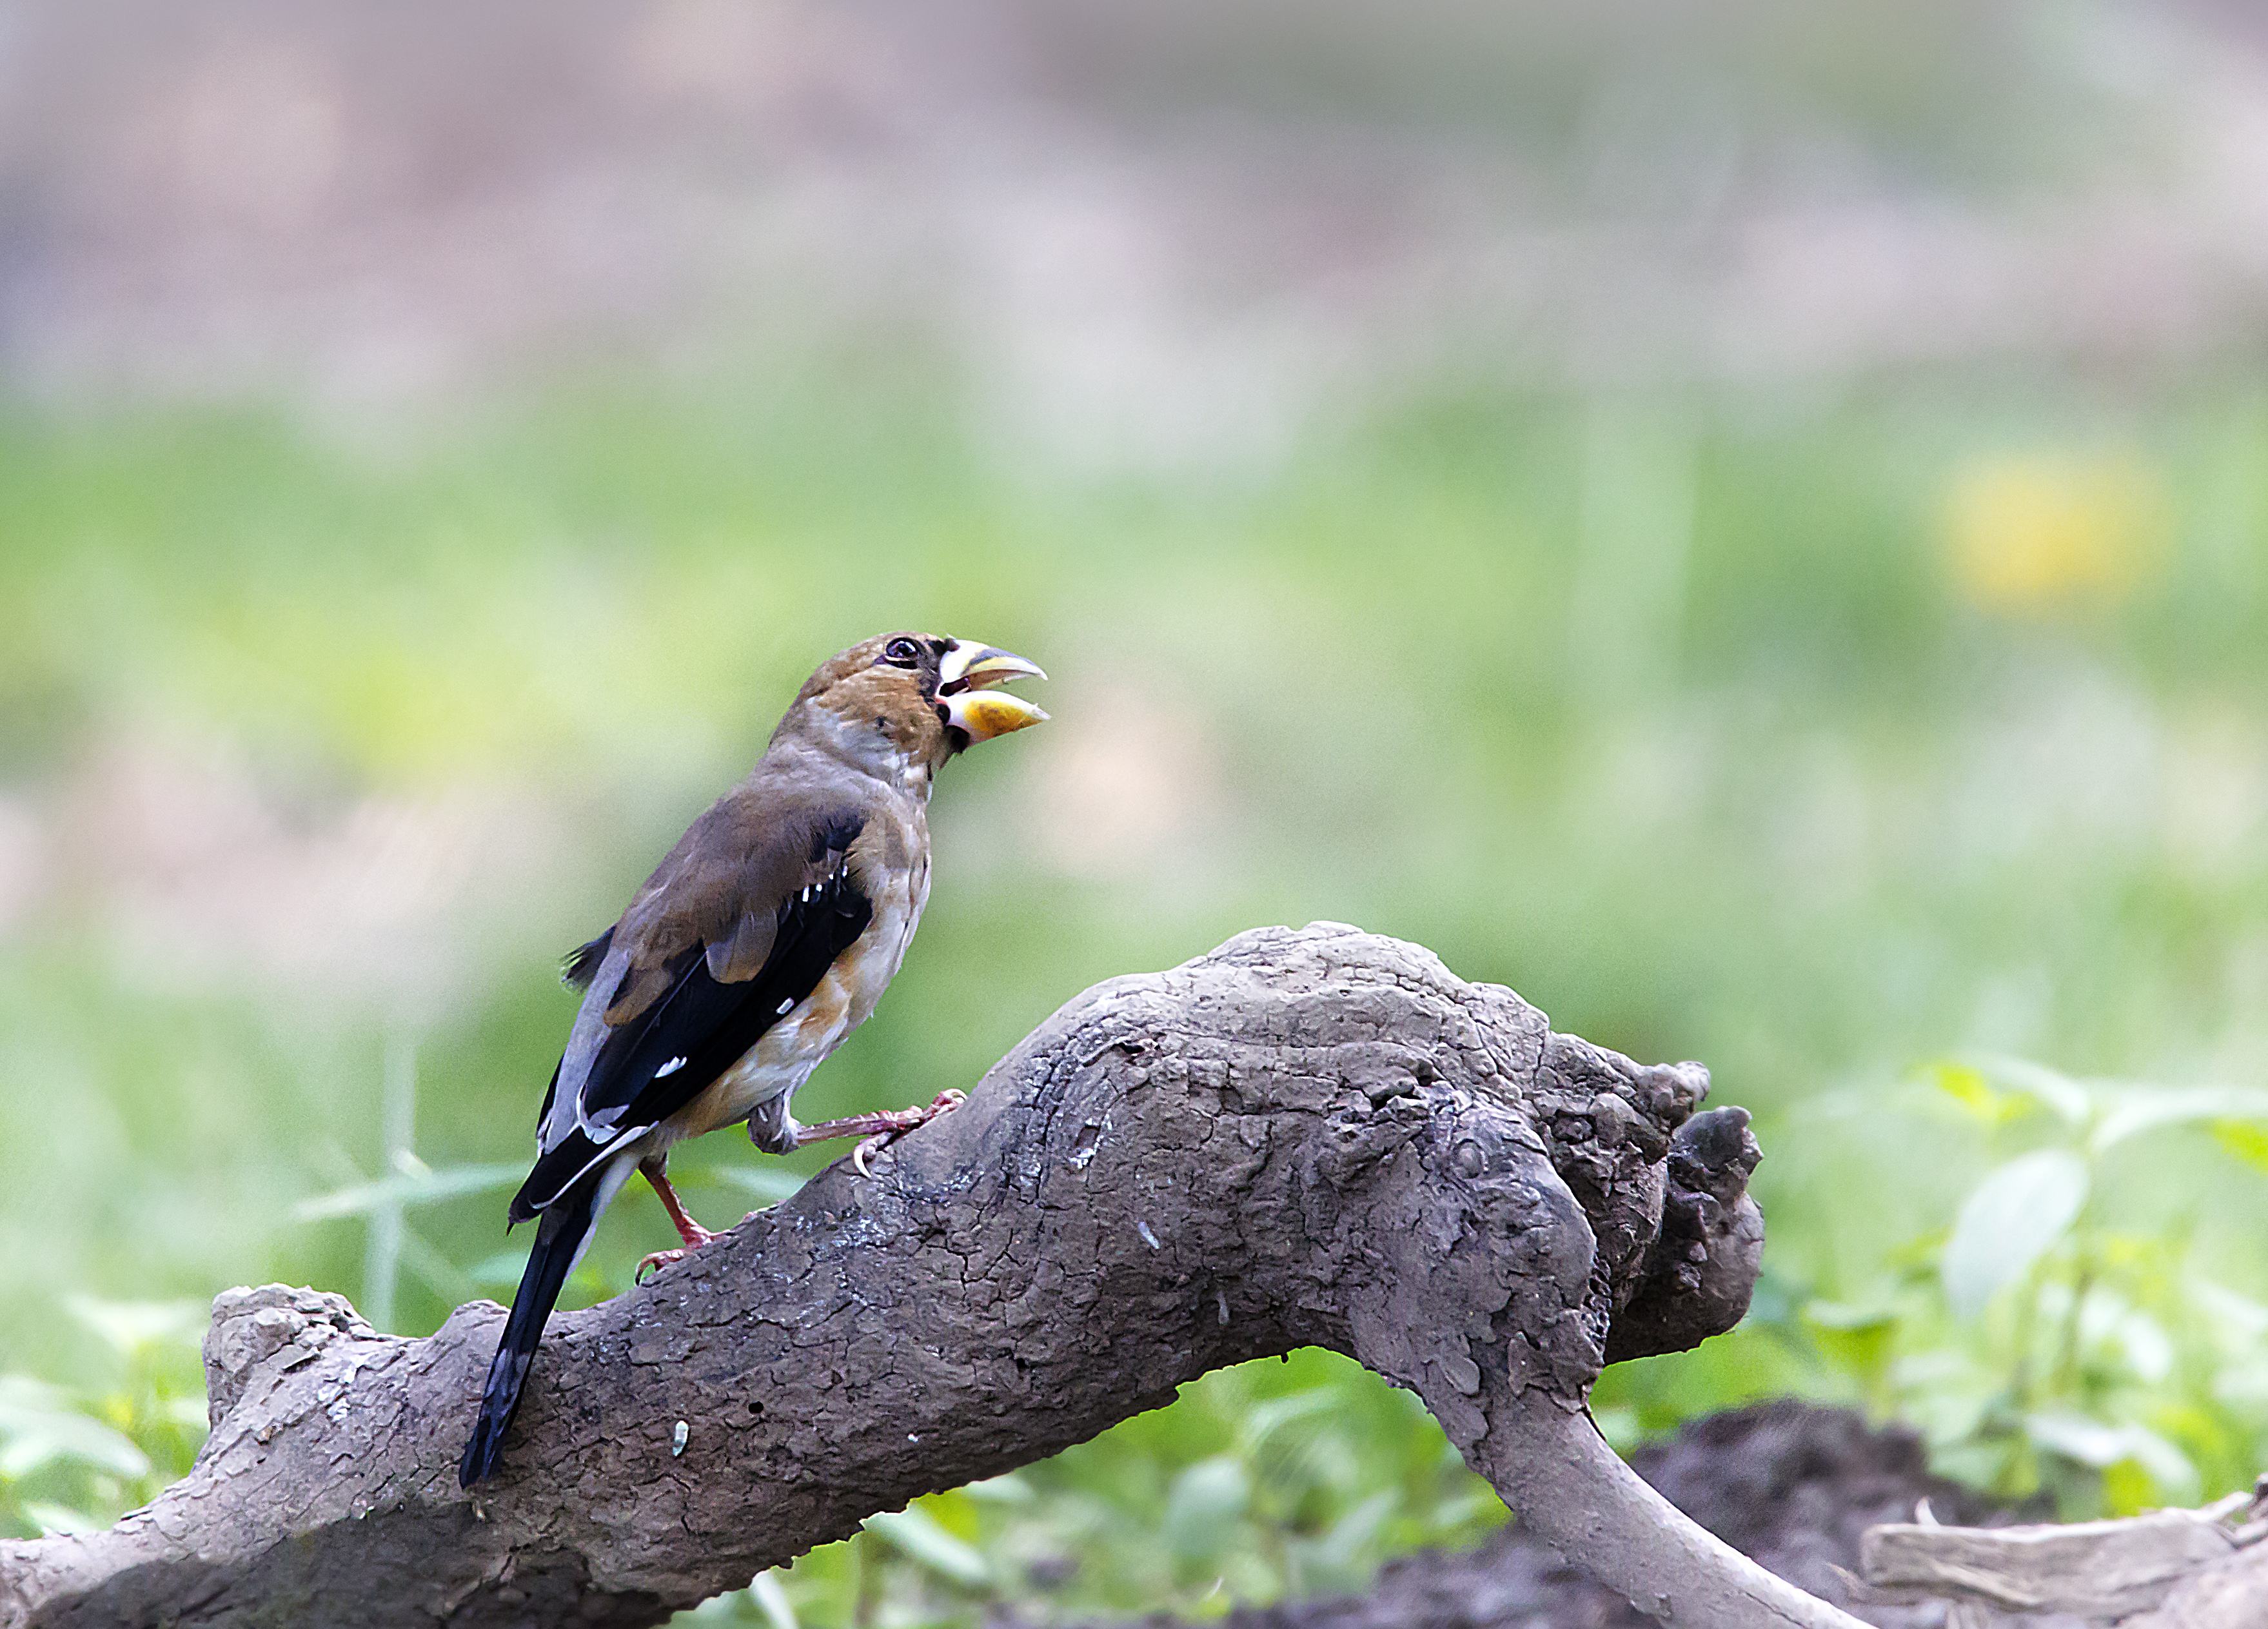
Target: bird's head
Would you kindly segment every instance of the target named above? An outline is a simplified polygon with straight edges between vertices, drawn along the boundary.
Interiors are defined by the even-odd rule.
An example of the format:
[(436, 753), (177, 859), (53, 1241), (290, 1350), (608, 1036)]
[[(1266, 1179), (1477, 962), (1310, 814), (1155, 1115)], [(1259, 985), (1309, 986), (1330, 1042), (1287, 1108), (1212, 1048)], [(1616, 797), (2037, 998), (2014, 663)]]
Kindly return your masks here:
[(821, 665), (806, 683), (780, 727), (784, 732), (800, 719), (833, 735), (842, 748), (876, 765), (930, 770), (965, 747), (1042, 722), (1049, 717), (1037, 704), (995, 688), (1023, 677), (1046, 677), (1040, 667), (1019, 656), (977, 642), (913, 632), (877, 636), (845, 650)]

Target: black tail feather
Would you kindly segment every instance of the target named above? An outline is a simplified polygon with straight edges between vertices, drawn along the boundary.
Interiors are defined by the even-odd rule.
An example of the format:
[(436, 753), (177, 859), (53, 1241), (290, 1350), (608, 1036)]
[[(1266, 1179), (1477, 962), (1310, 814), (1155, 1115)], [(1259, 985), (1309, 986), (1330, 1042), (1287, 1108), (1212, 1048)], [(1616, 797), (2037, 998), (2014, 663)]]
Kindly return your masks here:
[(567, 1203), (563, 1192), (580, 1176), (589, 1177), (592, 1166), (604, 1149), (578, 1129), (569, 1132), (556, 1146), (539, 1158), (508, 1206), (507, 1224), (513, 1227), (534, 1218), (556, 1204)]
[(591, 1228), (595, 1226), (601, 1173), (594, 1172), (556, 1199), (545, 1212), (484, 1387), (479, 1414), (460, 1465), (460, 1485), (468, 1488), (493, 1472), (544, 1327)]

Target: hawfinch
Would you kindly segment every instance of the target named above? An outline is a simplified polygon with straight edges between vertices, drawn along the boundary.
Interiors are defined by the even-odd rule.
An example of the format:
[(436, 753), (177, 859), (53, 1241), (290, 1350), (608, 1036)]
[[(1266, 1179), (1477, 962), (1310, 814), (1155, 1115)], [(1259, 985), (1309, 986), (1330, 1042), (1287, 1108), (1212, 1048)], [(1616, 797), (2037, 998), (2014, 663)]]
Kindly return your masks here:
[(992, 687), (1042, 672), (1025, 659), (972, 642), (902, 632), (869, 639), (824, 662), (799, 692), (751, 773), (692, 824), (612, 927), (573, 954), (564, 971), (585, 995), (539, 1117), (537, 1161), (510, 1205), (510, 1221), (541, 1220), (460, 1468), (465, 1487), (493, 1471), (545, 1323), (607, 1205), (635, 1169), (645, 1174), (690, 1250), (712, 1237), (687, 1215), (665, 1176), (667, 1151), (679, 1139), (744, 1122), (756, 1146), (778, 1154), (823, 1137), (862, 1136), (854, 1161), (863, 1173), (868, 1149), (959, 1103), (951, 1092), (925, 1107), (801, 1127), (790, 1115), (792, 1095), (873, 1010), (904, 957), (929, 893), (928, 798), (936, 770), (965, 747), (1044, 720), (1039, 707)]

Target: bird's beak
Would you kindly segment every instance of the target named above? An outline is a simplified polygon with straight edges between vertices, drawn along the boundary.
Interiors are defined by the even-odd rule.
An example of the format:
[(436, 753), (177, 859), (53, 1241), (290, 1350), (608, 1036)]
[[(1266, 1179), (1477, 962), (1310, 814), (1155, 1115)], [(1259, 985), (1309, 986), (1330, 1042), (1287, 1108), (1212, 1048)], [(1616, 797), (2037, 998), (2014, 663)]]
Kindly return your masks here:
[(993, 688), (1023, 677), (1046, 678), (1039, 666), (1004, 650), (956, 639), (941, 660), (937, 696), (948, 726), (962, 730), (974, 743), (1044, 722), (1049, 716), (1035, 704)]

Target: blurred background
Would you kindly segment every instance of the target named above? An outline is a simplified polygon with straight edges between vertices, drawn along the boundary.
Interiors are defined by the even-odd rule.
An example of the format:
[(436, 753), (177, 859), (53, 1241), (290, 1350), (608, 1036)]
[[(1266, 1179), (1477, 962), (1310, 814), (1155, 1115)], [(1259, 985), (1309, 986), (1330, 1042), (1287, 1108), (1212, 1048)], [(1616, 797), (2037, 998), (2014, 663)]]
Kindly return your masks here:
[[(2206, 1498), (2268, 1465), (2268, 24), (2241, 3), (1404, 4), (513, 0), (477, 8), (96, 1), (0, 10), (0, 1519), (20, 1533), (104, 1522), (182, 1471), (203, 1429), (195, 1344), (216, 1290), (276, 1279), (344, 1292), (379, 1326), (415, 1334), (519, 1273), (501, 1220), (573, 1001), (553, 975), (761, 743), (815, 661), (868, 632), (909, 625), (993, 640), (1043, 662), (1054, 724), (954, 765), (937, 800), (932, 909), (888, 1000), (800, 1099), (807, 1119), (965, 1087), (1047, 1012), (1098, 978), (1179, 962), (1249, 925), (1335, 918), (1429, 944), (1464, 977), (1510, 983), (1568, 1028), (1646, 1060), (1698, 1058), (1761, 1122), (1768, 1271), (1748, 1324), (1697, 1353), (1612, 1371), (1596, 1401), (1619, 1445), (1752, 1397), (1800, 1391), (1918, 1426), (1941, 1471), (2077, 1514)], [(1411, 1401), (1322, 1353), (1226, 1375), (1057, 1462), (920, 1504), (702, 1611), (703, 1623), (938, 1625), (1228, 1605), (1357, 1586), (1384, 1555), (1476, 1537), (1503, 1515)], [(681, 1153), (689, 1203), (715, 1226), (814, 1169), (720, 1135)], [(669, 1228), (642, 1193), (616, 1206), (569, 1301), (614, 1294)]]

